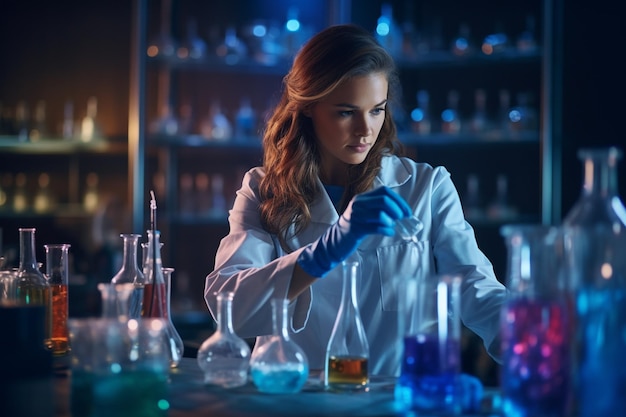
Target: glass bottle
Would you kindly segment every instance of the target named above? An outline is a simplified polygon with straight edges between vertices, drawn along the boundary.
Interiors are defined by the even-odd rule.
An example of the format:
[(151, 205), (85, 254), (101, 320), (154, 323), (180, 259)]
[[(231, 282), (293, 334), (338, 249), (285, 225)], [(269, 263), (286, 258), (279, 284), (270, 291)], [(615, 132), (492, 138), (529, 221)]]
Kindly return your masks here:
[(417, 103), (417, 107), (412, 110), (410, 114), (412, 131), (418, 134), (428, 135), (431, 131), (430, 104), (430, 99), (428, 91), (424, 90), (419, 90), (416, 95)]
[(48, 349), (52, 349), (51, 337), (52, 327), (52, 290), (43, 273), (39, 270), (38, 263), (36, 259), (35, 240), (35, 228), (19, 228), (20, 244), (20, 258), (17, 272), (16, 287), (17, 300), (18, 304), (35, 305), (45, 306), (45, 327), (44, 331), (45, 339), (43, 342)]
[(182, 359), (184, 351), (184, 343), (180, 335), (177, 331), (173, 323), (171, 315), (171, 303), (172, 281), (172, 275), (175, 270), (174, 268), (164, 267), (162, 270), (166, 286), (166, 315), (165, 319), (167, 324), (166, 333), (169, 341), (170, 353), (170, 363), (171, 367), (177, 367)]
[(506, 243), (508, 255), (506, 283), (508, 291), (502, 310), (501, 321), (502, 354), (501, 383), (504, 415), (527, 416), (566, 416), (569, 405), (572, 373), (571, 364), (573, 351), (572, 318), (571, 303), (568, 298), (561, 234), (556, 227), (537, 225), (506, 225), (501, 228), (501, 233)]
[(324, 379), (326, 389), (341, 390), (362, 390), (367, 388), (369, 383), (368, 367), (369, 353), (369, 346), (363, 324), (360, 315), (357, 294), (357, 282), (360, 271), (358, 262), (349, 260), (342, 263), (343, 275), (343, 280), (341, 302), (336, 320), (327, 346)]
[(581, 149), (578, 154), (584, 165), (584, 172), (581, 196), (566, 216), (563, 222), (569, 269), (568, 273), (576, 311), (576, 330), (574, 370), (577, 377), (575, 381), (573, 408), (580, 417), (602, 415), (622, 415), (626, 410), (626, 399), (623, 394), (623, 387), (626, 380), (626, 337), (626, 256), (626, 211), (617, 191), (617, 163), (621, 156), (621, 151), (614, 147), (599, 149)]
[(222, 292), (217, 294), (217, 329), (211, 336), (204, 341), (198, 351), (197, 362), (204, 374), (204, 380), (206, 384), (216, 385), (226, 388), (232, 388), (246, 385), (250, 359), (250, 346), (234, 332), (232, 318), (232, 310), (233, 292)]
[(137, 259), (138, 241), (141, 235), (137, 234), (119, 234), (123, 241), (123, 259), (121, 268), (111, 280), (111, 284), (121, 284), (132, 283), (135, 289), (130, 298), (128, 316), (131, 318), (136, 319), (141, 317), (144, 299), (145, 284), (146, 282), (144, 275), (138, 266)]
[(461, 122), (458, 110), (459, 96), (458, 91), (454, 90), (450, 90), (447, 97), (447, 107), (442, 111), (441, 116), (441, 132), (448, 134), (458, 134), (461, 129)]
[(255, 350), (251, 358), (250, 365), (251, 374), (253, 382), (260, 392), (282, 394), (300, 392), (308, 377), (309, 369), (308, 360), (303, 350), (289, 337), (289, 317), (288, 310), (289, 300), (280, 298), (271, 299), (272, 306), (273, 332), (271, 337)]
[(577, 155), (583, 164), (584, 171), (581, 195), (565, 217), (563, 222), (563, 226), (577, 226), (588, 227), (603, 224), (611, 227), (626, 228), (626, 209), (618, 194), (618, 186), (617, 165), (622, 156), (621, 150), (615, 147), (608, 148), (588, 149), (580, 149)]
[(129, 317), (129, 301), (136, 288), (133, 283), (114, 284), (110, 283), (99, 283), (97, 287), (101, 294), (102, 308), (101, 317), (109, 319), (117, 319), (121, 322), (127, 321)]
[(53, 244), (44, 246), (46, 253), (46, 278), (51, 288), (52, 298), (52, 320), (51, 341), (52, 353), (55, 355), (65, 355), (69, 350), (69, 334), (67, 321), (69, 312), (68, 293), (68, 280), (69, 276), (68, 263), (68, 253), (70, 246), (69, 244)]
[[(165, 319), (167, 326), (165, 333), (168, 340), (170, 359), (170, 366), (173, 368), (177, 367), (182, 358), (183, 352), (183, 346), (182, 341), (171, 320), (170, 315), (169, 295), (171, 282), (168, 284), (162, 263), (160, 237), (160, 231), (156, 230), (148, 230), (147, 254), (145, 258), (144, 271), (145, 283), (143, 297), (143, 306), (141, 315), (145, 318), (160, 318)], [(167, 277), (171, 279), (171, 274), (172, 270), (167, 269)]]

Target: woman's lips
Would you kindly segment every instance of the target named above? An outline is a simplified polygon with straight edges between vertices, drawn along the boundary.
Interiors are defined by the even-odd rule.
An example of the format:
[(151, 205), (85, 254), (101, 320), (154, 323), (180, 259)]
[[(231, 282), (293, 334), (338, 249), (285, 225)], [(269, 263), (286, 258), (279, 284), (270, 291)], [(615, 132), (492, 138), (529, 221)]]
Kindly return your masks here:
[(352, 145), (348, 145), (348, 148), (354, 151), (354, 152), (361, 153), (365, 152), (370, 148), (370, 144), (368, 143), (363, 144), (359, 143), (359, 144)]

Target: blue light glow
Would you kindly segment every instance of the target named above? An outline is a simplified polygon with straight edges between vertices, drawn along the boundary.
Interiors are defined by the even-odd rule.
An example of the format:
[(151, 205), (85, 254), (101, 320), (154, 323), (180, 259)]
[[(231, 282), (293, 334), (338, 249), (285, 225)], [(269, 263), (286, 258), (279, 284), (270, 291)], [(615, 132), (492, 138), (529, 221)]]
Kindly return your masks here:
[(289, 19), (286, 23), (286, 29), (291, 32), (295, 32), (299, 30), (300, 28), (300, 22), (296, 19)]
[(411, 119), (416, 122), (421, 122), (424, 118), (424, 113), (421, 109), (417, 108), (411, 111)]
[(386, 36), (388, 35), (390, 31), (390, 27), (388, 22), (382, 21), (384, 22), (379, 22), (376, 29), (377, 34), (381, 36)]
[(264, 37), (267, 33), (267, 28), (264, 26), (266, 25), (257, 24), (256, 26), (255, 24), (252, 30), (253, 35), (257, 37)]

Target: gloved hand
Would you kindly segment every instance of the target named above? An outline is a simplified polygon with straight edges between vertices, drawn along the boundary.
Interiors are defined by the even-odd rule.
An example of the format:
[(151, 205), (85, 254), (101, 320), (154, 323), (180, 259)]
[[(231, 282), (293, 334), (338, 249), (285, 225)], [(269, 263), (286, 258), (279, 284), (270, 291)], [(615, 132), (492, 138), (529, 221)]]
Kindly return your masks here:
[(387, 187), (383, 186), (371, 191), (357, 195), (353, 198), (339, 220), (333, 225), (316, 241), (306, 246), (298, 258), (297, 262), (307, 273), (313, 276), (322, 278), (336, 266), (353, 253), (364, 238), (371, 234), (381, 234), (393, 237), (395, 221), (401, 218), (411, 216), (412, 212), (410, 207), (402, 197)]

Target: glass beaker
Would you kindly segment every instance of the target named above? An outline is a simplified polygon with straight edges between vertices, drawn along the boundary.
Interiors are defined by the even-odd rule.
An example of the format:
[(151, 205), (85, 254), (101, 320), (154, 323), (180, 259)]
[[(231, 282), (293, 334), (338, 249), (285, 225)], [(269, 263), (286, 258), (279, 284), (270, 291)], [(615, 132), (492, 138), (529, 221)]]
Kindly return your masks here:
[(51, 288), (44, 275), (40, 270), (36, 259), (35, 240), (35, 228), (19, 228), (20, 244), (20, 259), (19, 266), (17, 270), (16, 287), (16, 299), (18, 304), (37, 305), (41, 305), (45, 307), (45, 328), (44, 332), (45, 338), (43, 342), (48, 349), (52, 349), (51, 337), (52, 327), (52, 293)]
[(46, 253), (46, 277), (51, 288), (52, 298), (52, 319), (51, 342), (52, 353), (56, 355), (62, 355), (67, 353), (69, 349), (69, 337), (67, 321), (69, 313), (68, 286), (69, 271), (68, 268), (68, 256), (69, 244), (49, 244), (44, 246)]
[(111, 284), (123, 284), (132, 283), (134, 286), (134, 291), (130, 298), (128, 312), (129, 318), (137, 318), (141, 317), (144, 294), (145, 279), (144, 275), (138, 266), (137, 258), (138, 242), (141, 235), (137, 234), (119, 234), (123, 241), (123, 259), (121, 268), (111, 280)]
[(303, 350), (289, 337), (289, 316), (288, 312), (289, 300), (280, 298), (271, 299), (272, 306), (273, 330), (272, 336), (254, 351), (250, 363), (250, 369), (253, 382), (260, 392), (280, 394), (300, 392), (307, 379), (309, 370), (308, 360)]
[(341, 302), (336, 320), (327, 346), (324, 377), (324, 384), (327, 389), (342, 391), (363, 390), (367, 389), (369, 382), (368, 364), (369, 358), (369, 345), (360, 314), (357, 295), (357, 286), (360, 275), (360, 267), (359, 262), (349, 260), (342, 262), (343, 279)]
[(571, 400), (572, 372), (573, 313), (566, 280), (562, 233), (555, 227), (536, 225), (507, 225), (500, 228), (508, 250), (507, 282), (508, 296), (502, 308), (501, 323), (502, 351), (501, 385), (503, 400), (504, 415), (541, 417), (566, 415)]
[(232, 310), (233, 292), (222, 292), (217, 295), (217, 329), (211, 336), (204, 341), (198, 351), (197, 361), (204, 374), (204, 383), (216, 385), (226, 388), (232, 388), (246, 385), (250, 359), (250, 348), (246, 342), (235, 333), (232, 321)]
[(460, 387), (461, 363), (461, 341), (460, 298), (461, 276), (444, 275), (418, 279), (412, 278), (402, 282), (402, 293), (400, 312), (402, 321), (401, 328), (403, 332), (403, 356), (401, 364), (401, 374), (395, 387), (394, 396), (399, 405), (405, 409), (420, 413), (424, 412), (440, 415), (454, 415), (460, 413), (462, 406)]
[(577, 156), (583, 161), (584, 174), (581, 195), (564, 219), (563, 226), (581, 226), (586, 227), (600, 224), (617, 225), (622, 228), (626, 227), (626, 209), (618, 195), (617, 164), (622, 155), (622, 151), (614, 147), (594, 149), (580, 149)]

